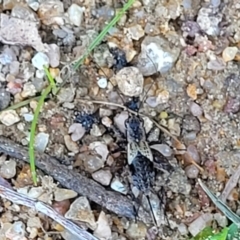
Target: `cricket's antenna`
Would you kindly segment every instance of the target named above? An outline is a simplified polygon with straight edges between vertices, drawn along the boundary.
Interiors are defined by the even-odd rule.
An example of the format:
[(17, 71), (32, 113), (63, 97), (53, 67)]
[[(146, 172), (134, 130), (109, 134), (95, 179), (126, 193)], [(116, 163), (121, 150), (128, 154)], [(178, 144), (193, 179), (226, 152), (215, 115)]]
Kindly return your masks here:
[(153, 208), (150, 201), (149, 195), (146, 195), (147, 200), (150, 208), (151, 213), (155, 226), (157, 226), (157, 222), (154, 214)]
[[(148, 93), (151, 89), (152, 87), (155, 83), (155, 81), (153, 81), (150, 85), (149, 87), (143, 96), (143, 98), (140, 104), (139, 109), (141, 108), (143, 104), (145, 99), (146, 99)], [(146, 55), (148, 58), (152, 63), (157, 73), (160, 75), (157, 68), (155, 64), (151, 58), (148, 54), (147, 52)]]

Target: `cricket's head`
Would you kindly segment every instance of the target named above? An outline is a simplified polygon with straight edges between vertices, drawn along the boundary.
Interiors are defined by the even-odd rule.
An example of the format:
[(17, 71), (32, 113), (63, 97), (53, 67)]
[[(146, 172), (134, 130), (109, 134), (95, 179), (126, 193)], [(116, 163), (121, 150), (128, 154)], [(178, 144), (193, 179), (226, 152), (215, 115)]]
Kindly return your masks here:
[(142, 118), (138, 116), (132, 115), (131, 114), (125, 122), (126, 132), (127, 139), (129, 142), (132, 141), (137, 142), (137, 143), (141, 141), (145, 141), (146, 140), (146, 136), (144, 126), (144, 122)]

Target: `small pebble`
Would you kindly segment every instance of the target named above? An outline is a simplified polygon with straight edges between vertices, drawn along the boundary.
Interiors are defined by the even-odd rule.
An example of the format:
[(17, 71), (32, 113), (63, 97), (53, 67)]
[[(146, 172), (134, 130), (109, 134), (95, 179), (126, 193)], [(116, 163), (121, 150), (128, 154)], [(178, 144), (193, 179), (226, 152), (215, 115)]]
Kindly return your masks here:
[(69, 128), (68, 133), (72, 135), (71, 136), (72, 141), (74, 141), (75, 142), (80, 140), (84, 135), (86, 131), (84, 127), (83, 128), (82, 124), (78, 123), (73, 123)]
[(236, 47), (227, 47), (227, 49), (226, 47), (222, 53), (222, 57), (225, 62), (227, 62), (232, 61), (235, 57), (238, 51), (238, 48)]
[(102, 210), (100, 214), (101, 215), (99, 215), (97, 223), (97, 227), (94, 231), (94, 236), (98, 237), (100, 239), (111, 239), (112, 236), (111, 227), (109, 223), (109, 221), (106, 215)]
[(65, 135), (64, 138), (65, 144), (68, 150), (74, 153), (78, 153), (79, 151), (79, 147), (77, 143), (73, 141), (69, 135)]
[(57, 95), (57, 98), (60, 103), (68, 102), (72, 102), (75, 96), (76, 90), (76, 88), (72, 88), (71, 87), (67, 88), (61, 88), (61, 89)]
[(35, 149), (40, 152), (43, 153), (45, 150), (49, 141), (49, 134), (41, 132), (37, 134), (35, 138)]
[(3, 88), (0, 88), (0, 111), (1, 111), (8, 107), (10, 103), (11, 99), (10, 93)]
[(89, 148), (90, 150), (94, 150), (97, 154), (101, 156), (104, 161), (106, 160), (109, 153), (109, 152), (108, 148), (106, 144), (99, 141), (95, 141), (97, 142), (93, 142), (89, 144)]
[(175, 46), (176, 47), (172, 48), (167, 40), (161, 37), (157, 36), (146, 36), (142, 42), (141, 45), (141, 53), (138, 58), (138, 61), (137, 66), (142, 74), (145, 76), (149, 76), (154, 74), (155, 73), (159, 72), (164, 73), (168, 72), (173, 66), (178, 57), (180, 52), (180, 48)]
[(15, 110), (7, 110), (0, 113), (0, 120), (4, 125), (9, 126), (10, 126), (20, 121), (20, 119), (18, 115)]
[(41, 1), (38, 11), (38, 17), (43, 20), (42, 21), (44, 25), (54, 25), (52, 24), (60, 25), (64, 25), (64, 19), (63, 21), (64, 13), (64, 6), (62, 1), (57, 0), (55, 1)]
[(137, 24), (134, 25), (126, 29), (128, 34), (130, 38), (134, 40), (138, 40), (144, 36), (145, 34), (145, 33), (141, 25)]
[(42, 52), (38, 52), (32, 59), (32, 63), (34, 67), (40, 70), (43, 70), (44, 68), (44, 66), (49, 67), (49, 58), (46, 54)]
[(90, 129), (90, 133), (93, 137), (94, 136), (98, 137), (103, 135), (105, 131), (106, 131), (104, 127), (100, 125), (100, 126), (96, 124), (93, 124), (92, 127), (91, 131)]
[(12, 63), (12, 62), (17, 60), (16, 55), (12, 49), (8, 47), (7, 48), (6, 47), (0, 55), (0, 63), (4, 65)]
[(68, 12), (68, 15), (71, 22), (73, 24), (76, 26), (80, 27), (81, 25), (82, 20), (84, 11), (85, 11), (85, 8), (84, 7), (80, 7), (80, 6), (76, 4), (72, 4), (69, 8), (67, 12)]
[(194, 100), (198, 99), (197, 98), (197, 92), (196, 85), (194, 84), (189, 84), (187, 87), (187, 92), (188, 96), (192, 98)]
[(195, 162), (200, 163), (200, 159), (201, 161), (199, 153), (197, 149), (194, 145), (189, 145), (187, 148), (187, 150), (188, 154), (192, 157)]
[(84, 222), (89, 224), (92, 229), (95, 229), (96, 225), (95, 218), (92, 212), (88, 199), (85, 197), (79, 197), (72, 203), (69, 210), (65, 215), (66, 218), (71, 220)]
[(121, 113), (116, 115), (114, 118), (114, 123), (119, 130), (123, 133), (127, 132), (126, 131), (125, 124), (126, 119), (128, 118), (128, 114), (127, 111), (122, 111)]
[(20, 63), (18, 61), (14, 61), (10, 63), (12, 64), (9, 65), (9, 69), (10, 73), (11, 74), (15, 76), (17, 76), (19, 73)]
[(27, 2), (28, 6), (36, 12), (37, 11), (39, 7), (39, 3), (38, 0), (27, 0)]
[(118, 180), (120, 179), (114, 178), (111, 183), (111, 188), (114, 190), (123, 194), (127, 194), (127, 188)]
[(56, 44), (49, 44), (48, 46), (49, 48), (47, 54), (47, 55), (49, 59), (49, 63), (52, 68), (55, 68), (59, 66), (60, 62), (60, 49), (58, 45)]
[(103, 125), (109, 128), (112, 126), (112, 120), (108, 117), (103, 117), (101, 121)]
[(21, 97), (23, 98), (27, 98), (31, 96), (35, 96), (36, 92), (37, 92), (35, 87), (32, 82), (29, 82), (25, 83), (23, 87), (23, 91), (21, 93)]
[(88, 172), (92, 173), (100, 169), (104, 166), (105, 160), (102, 158), (97, 156), (89, 155), (85, 157), (84, 162), (84, 166), (87, 172)]
[(8, 160), (10, 161), (5, 161), (2, 165), (0, 169), (0, 175), (4, 178), (9, 179), (13, 178), (16, 174), (16, 162), (13, 160)]
[(69, 189), (57, 188), (56, 189), (54, 192), (54, 196), (56, 198), (54, 198), (55, 200), (60, 202), (61, 201), (69, 199), (74, 198), (78, 195), (77, 194), (75, 191)]
[(109, 185), (112, 178), (112, 175), (110, 171), (108, 170), (100, 170), (96, 172), (95, 171), (92, 175), (92, 178), (96, 181), (105, 186), (108, 186)]
[(127, 96), (133, 97), (133, 96), (137, 97), (138, 96), (142, 93), (143, 89), (143, 83), (144, 81), (143, 76), (140, 72), (138, 68), (134, 67), (126, 67), (122, 69), (116, 74), (116, 80), (119, 88), (122, 93)]
[(239, 112), (240, 108), (240, 101), (238, 99), (234, 98), (229, 98), (227, 101), (226, 105), (224, 107), (224, 112), (227, 113), (231, 113), (235, 114), (235, 113)]
[(190, 224), (188, 228), (189, 231), (194, 238), (198, 233), (199, 233), (206, 227), (210, 224), (213, 219), (213, 215), (209, 213), (204, 213), (192, 222)]
[(193, 115), (194, 116), (198, 117), (202, 116), (203, 112), (202, 108), (196, 103), (194, 102), (193, 101), (190, 105), (190, 110)]
[(131, 222), (130, 225), (126, 231), (127, 235), (132, 238), (135, 239), (145, 239), (146, 234), (147, 232), (147, 228), (145, 224), (141, 222)]
[(167, 144), (155, 144), (150, 147), (158, 151), (166, 157), (172, 156), (173, 151), (172, 150)]
[(24, 115), (23, 113), (24, 120), (28, 122), (31, 122), (32, 121), (34, 117), (33, 114), (29, 113), (25, 113)]
[(188, 178), (193, 179), (197, 178), (199, 173), (199, 169), (194, 165), (193, 164), (188, 166), (185, 168), (185, 171)]
[(107, 87), (108, 83), (106, 78), (104, 77), (100, 77), (102, 78), (98, 79), (97, 83), (100, 88), (105, 89)]
[(28, 227), (32, 227), (41, 228), (42, 226), (41, 221), (39, 217), (29, 217), (27, 221), (27, 225)]
[(14, 222), (11, 228), (6, 232), (5, 237), (9, 239), (14, 239), (27, 240), (26, 236), (25, 238), (26, 232), (24, 223), (20, 221), (15, 221), (17, 222)]

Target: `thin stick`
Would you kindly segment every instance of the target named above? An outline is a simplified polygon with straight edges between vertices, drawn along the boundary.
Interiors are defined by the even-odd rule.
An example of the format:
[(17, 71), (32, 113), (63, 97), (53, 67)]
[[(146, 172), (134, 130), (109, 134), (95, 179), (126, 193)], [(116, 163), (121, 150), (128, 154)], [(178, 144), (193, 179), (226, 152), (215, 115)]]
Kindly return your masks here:
[[(44, 153), (40, 153), (35, 151), (36, 166), (47, 174), (53, 177), (57, 181), (64, 187), (71, 189), (80, 194), (87, 197), (88, 199), (113, 212), (120, 216), (122, 216), (133, 219), (135, 218), (135, 214), (132, 201), (119, 193), (113, 191), (109, 191), (99, 184), (93, 180), (88, 178), (82, 174), (72, 170), (65, 166), (59, 163), (59, 160)], [(5, 137), (0, 136), (0, 152), (12, 157), (22, 160), (29, 163), (29, 158), (27, 149), (21, 145), (20, 145)], [(151, 217), (149, 213), (145, 210), (141, 210), (142, 221), (147, 222), (151, 222)]]
[[(95, 100), (86, 99), (82, 99), (82, 98), (80, 99), (76, 99), (79, 101), (85, 103), (89, 102), (97, 104), (100, 104), (109, 105), (121, 108), (135, 115), (138, 115), (142, 117), (147, 117), (163, 132), (172, 138), (176, 143), (181, 144), (181, 142), (165, 128), (163, 127), (153, 119), (149, 116), (145, 114), (136, 112), (126, 107), (126, 106), (115, 103), (108, 102)], [(188, 155), (190, 162), (194, 165), (202, 172), (204, 171), (203, 168), (198, 165), (187, 152), (185, 153), (188, 154)]]
[(86, 231), (82, 229), (77, 225), (62, 216), (51, 207), (48, 205), (38, 200), (28, 197), (13, 190), (0, 183), (0, 196), (9, 200), (9, 201), (35, 209), (35, 210), (44, 214), (51, 218), (60, 224), (66, 229), (73, 234), (80, 240), (98, 240), (93, 235)]

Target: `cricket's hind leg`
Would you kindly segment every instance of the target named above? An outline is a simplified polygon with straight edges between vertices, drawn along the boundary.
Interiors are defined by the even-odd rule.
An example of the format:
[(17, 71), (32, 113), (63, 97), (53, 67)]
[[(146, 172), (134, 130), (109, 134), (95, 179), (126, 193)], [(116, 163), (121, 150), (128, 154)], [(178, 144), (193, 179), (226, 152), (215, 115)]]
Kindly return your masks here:
[(160, 210), (162, 211), (164, 218), (164, 220), (166, 220), (167, 225), (170, 229), (170, 225), (169, 220), (166, 213), (167, 203), (167, 197), (166, 192), (164, 188), (164, 186), (162, 186), (158, 192), (158, 194), (157, 194), (159, 198), (160, 202)]

